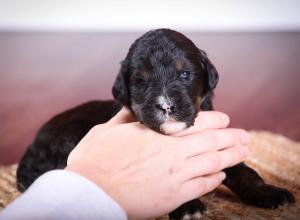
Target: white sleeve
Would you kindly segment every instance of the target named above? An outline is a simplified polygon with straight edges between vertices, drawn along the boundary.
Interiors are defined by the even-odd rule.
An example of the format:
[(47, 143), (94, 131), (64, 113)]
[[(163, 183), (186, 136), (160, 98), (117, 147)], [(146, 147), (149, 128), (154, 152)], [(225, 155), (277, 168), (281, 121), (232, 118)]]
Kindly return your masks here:
[(85, 219), (92, 220), (126, 220), (127, 216), (121, 207), (110, 197), (95, 184), (84, 177), (72, 172), (64, 170), (54, 170), (46, 173), (39, 177), (27, 190), (27, 191), (12, 203), (0, 213), (0, 220), (73, 220), (81, 220)]

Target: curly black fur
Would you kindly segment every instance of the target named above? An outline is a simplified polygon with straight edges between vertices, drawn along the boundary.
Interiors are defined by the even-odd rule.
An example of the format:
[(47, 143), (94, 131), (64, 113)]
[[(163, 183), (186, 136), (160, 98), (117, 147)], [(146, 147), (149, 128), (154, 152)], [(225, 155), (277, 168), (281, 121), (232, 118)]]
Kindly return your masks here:
[[(117, 101), (94, 101), (79, 106), (55, 116), (40, 129), (35, 139), (29, 147), (22, 159), (17, 170), (17, 181), (19, 190), (24, 191), (42, 174), (49, 170), (65, 168), (69, 153), (92, 127), (98, 124), (104, 123), (112, 117), (124, 106), (131, 110), (140, 122), (159, 132), (167, 133), (164, 123), (169, 120), (182, 123), (186, 127), (192, 126), (198, 110), (213, 110), (212, 103), (213, 90), (216, 86), (218, 81), (218, 74), (216, 69), (207, 57), (206, 53), (198, 48), (186, 37), (180, 33), (169, 29), (159, 29), (148, 32), (139, 38), (132, 44), (126, 57), (121, 65), (121, 69), (115, 81), (112, 92)], [(243, 164), (225, 170), (227, 177), (223, 183), (240, 196), (244, 201), (257, 206), (269, 208), (274, 208), (281, 204), (294, 202), (294, 198), (288, 191), (265, 184), (255, 171)], [(181, 219), (186, 214), (192, 215), (196, 213), (201, 213), (205, 212), (205, 206), (198, 200), (193, 200), (170, 213), (170, 218)]]
[(42, 127), (38, 132), (35, 139), (24, 154), (19, 164), (17, 171), (17, 187), (21, 192), (27, 189), (33, 182), (36, 179), (42, 174), (47, 171), (55, 169), (61, 169), (66, 166), (67, 158), (70, 152), (91, 128), (97, 124), (105, 123), (121, 109), (121, 104), (111, 100), (109, 101), (94, 101), (83, 104), (60, 114), (52, 118), (45, 124)]

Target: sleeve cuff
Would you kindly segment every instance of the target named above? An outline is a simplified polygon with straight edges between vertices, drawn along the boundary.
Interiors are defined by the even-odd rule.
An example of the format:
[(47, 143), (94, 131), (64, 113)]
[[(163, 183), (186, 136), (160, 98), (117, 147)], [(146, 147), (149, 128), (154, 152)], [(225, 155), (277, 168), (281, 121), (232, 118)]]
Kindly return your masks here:
[(3, 211), (0, 216), (0, 219), (28, 219), (32, 220), (39, 219), (45, 219), (50, 220), (54, 219), (77, 220), (82, 219), (97, 220), (101, 219), (112, 220), (126, 220), (127, 217), (124, 211), (115, 201), (93, 182), (82, 176), (73, 172), (65, 170), (54, 170), (46, 173), (37, 179), (27, 191)]

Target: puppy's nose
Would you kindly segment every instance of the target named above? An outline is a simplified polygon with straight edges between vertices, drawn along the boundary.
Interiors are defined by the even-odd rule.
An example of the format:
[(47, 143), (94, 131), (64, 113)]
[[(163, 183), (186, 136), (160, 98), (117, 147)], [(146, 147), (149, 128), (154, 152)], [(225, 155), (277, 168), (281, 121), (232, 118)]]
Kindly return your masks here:
[(162, 103), (164, 104), (156, 104), (156, 107), (160, 110), (164, 112), (166, 114), (172, 114), (174, 112), (175, 108), (174, 106), (166, 103)]

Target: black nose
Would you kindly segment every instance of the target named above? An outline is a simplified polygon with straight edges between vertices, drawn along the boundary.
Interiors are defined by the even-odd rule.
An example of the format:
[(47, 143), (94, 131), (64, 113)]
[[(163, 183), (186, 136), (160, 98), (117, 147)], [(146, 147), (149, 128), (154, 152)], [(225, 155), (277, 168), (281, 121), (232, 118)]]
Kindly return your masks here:
[(155, 107), (162, 111), (166, 114), (172, 114), (174, 112), (175, 108), (174, 106), (169, 104), (164, 103), (162, 104), (158, 104), (154, 105), (157, 106)]

